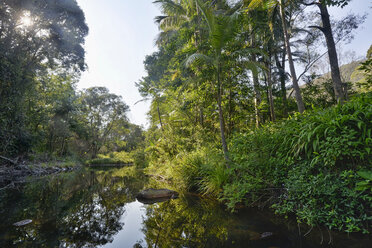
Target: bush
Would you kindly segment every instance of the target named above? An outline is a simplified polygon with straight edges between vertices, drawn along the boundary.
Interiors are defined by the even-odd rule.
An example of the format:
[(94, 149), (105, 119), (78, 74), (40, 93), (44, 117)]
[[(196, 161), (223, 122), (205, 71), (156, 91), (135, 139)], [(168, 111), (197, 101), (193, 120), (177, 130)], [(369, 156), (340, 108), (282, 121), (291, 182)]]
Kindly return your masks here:
[(148, 166), (148, 162), (146, 158), (146, 154), (144, 150), (144, 148), (140, 147), (135, 150), (131, 151), (130, 154), (136, 167), (140, 168), (144, 168)]
[(223, 187), (228, 180), (230, 171), (226, 170), (222, 153), (217, 149), (206, 145), (205, 147), (198, 147), (193, 151), (181, 152), (176, 156), (173, 159), (158, 161), (154, 163), (150, 163), (150, 165), (147, 169), (147, 174), (160, 175), (168, 179), (173, 182), (174, 186), (180, 190), (195, 191), (205, 194), (219, 196), (222, 192)]
[(348, 232), (362, 231), (367, 232), (368, 222), (372, 220), (370, 213), (372, 197), (366, 192), (356, 190), (355, 185), (358, 179), (355, 175), (355, 171), (350, 170), (346, 170), (339, 173), (333, 173), (325, 171), (321, 172), (313, 169), (308, 164), (304, 163), (297, 166), (291, 170), (285, 183), (286, 187), (286, 193), (281, 196), (282, 201), (273, 206), (279, 213), (284, 214), (295, 213), (297, 217), (298, 222), (307, 224), (312, 226), (317, 225), (325, 225), (331, 229), (342, 230)]
[(224, 193), (222, 198), (228, 202), (228, 206), (233, 209), (237, 203), (256, 199), (260, 191), (265, 188), (282, 188), (280, 200), (273, 206), (278, 213), (287, 214), (292, 213), (296, 214), (298, 221), (313, 225), (323, 224), (332, 229), (344, 230), (348, 232), (361, 231), (367, 232), (367, 226), (371, 221), (372, 199), (369, 179), (361, 176), (369, 173), (372, 162), (371, 150), (372, 138), (372, 92), (361, 96), (343, 105), (295, 116), (278, 124), (271, 124), (245, 134), (237, 134), (231, 141), (230, 148), (234, 171), (228, 184), (224, 186)]

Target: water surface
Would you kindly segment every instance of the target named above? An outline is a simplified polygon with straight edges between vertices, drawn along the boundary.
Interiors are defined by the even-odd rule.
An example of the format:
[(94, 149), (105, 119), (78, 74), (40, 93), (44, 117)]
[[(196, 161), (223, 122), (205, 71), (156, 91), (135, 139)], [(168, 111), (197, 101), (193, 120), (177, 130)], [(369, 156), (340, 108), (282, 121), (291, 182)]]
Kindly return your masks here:
[[(233, 214), (226, 211), (224, 207), (216, 201), (189, 194), (181, 194), (179, 198), (156, 204), (148, 205), (136, 201), (135, 196), (143, 188), (156, 186), (156, 182), (150, 182), (138, 169), (130, 168), (98, 170), (88, 169), (36, 179), (12, 189), (0, 191), (0, 247), (168, 247), (237, 247), (260, 248), (285, 248), (350, 247), (357, 248), (372, 247), (368, 236), (349, 236), (333, 233), (329, 235), (327, 231), (315, 229), (303, 238), (307, 230), (301, 230), (295, 223), (274, 215), (269, 210), (245, 209)], [(11, 224), (25, 219), (32, 219), (32, 223), (22, 227), (16, 227)], [(327, 245), (331, 238), (332, 244)]]

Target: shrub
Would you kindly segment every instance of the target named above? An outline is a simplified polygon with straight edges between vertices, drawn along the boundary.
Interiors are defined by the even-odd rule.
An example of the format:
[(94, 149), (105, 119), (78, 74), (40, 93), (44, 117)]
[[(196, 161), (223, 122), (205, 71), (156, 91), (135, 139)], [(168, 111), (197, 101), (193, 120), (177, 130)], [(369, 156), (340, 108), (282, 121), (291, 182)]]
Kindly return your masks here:
[(229, 207), (233, 209), (237, 203), (255, 200), (260, 191), (265, 188), (278, 187), (283, 188), (280, 199), (274, 206), (278, 213), (286, 214), (295, 213), (299, 221), (312, 225), (324, 224), (330, 228), (352, 232), (361, 230), (367, 233), (367, 226), (371, 221), (372, 199), (369, 179), (364, 177), (369, 173), (364, 172), (361, 177), (361, 171), (369, 171), (372, 163), (371, 149), (372, 139), (372, 92), (360, 96), (344, 105), (336, 106), (328, 109), (295, 116), (278, 124), (271, 124), (244, 134), (237, 134), (231, 141), (230, 148), (234, 171), (228, 184), (224, 186), (224, 193), (222, 199), (227, 201)]

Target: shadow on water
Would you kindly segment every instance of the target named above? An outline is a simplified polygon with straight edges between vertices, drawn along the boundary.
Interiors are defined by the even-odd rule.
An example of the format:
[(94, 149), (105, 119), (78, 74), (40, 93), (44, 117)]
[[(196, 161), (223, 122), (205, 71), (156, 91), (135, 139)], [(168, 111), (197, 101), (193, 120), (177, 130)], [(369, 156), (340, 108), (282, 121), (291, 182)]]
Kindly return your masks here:
[[(216, 201), (182, 193), (179, 198), (150, 205), (143, 204), (135, 200), (135, 195), (148, 185), (148, 179), (139, 171), (130, 166), (125, 168), (105, 170), (95, 169), (84, 170), (46, 177), (23, 185), (16, 189), (11, 189), (0, 191), (0, 247), (248, 247), (253, 248), (328, 247), (319, 245), (321, 235), (315, 231), (311, 232), (306, 239), (299, 235), (297, 226), (289, 223), (267, 211), (260, 211), (253, 209), (245, 209), (236, 214), (229, 213)], [(358, 240), (348, 237), (335, 235), (333, 242), (333, 247), (368, 247), (370, 241), (365, 236)], [(26, 219), (33, 219), (32, 223), (22, 227), (14, 227), (13, 223)]]

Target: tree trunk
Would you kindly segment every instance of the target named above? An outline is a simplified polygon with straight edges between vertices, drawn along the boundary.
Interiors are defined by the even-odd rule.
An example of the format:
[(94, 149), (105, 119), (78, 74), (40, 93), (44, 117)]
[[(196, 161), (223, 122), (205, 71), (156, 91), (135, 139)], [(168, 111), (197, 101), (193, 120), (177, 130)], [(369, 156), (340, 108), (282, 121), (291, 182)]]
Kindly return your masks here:
[[(254, 95), (255, 95), (254, 100), (255, 115), (256, 123), (256, 127), (258, 128), (261, 124), (261, 114), (259, 108), (261, 104), (261, 93), (259, 88), (259, 84), (258, 75), (254, 74), (253, 73), (253, 77)], [(256, 55), (254, 54), (252, 54), (252, 61), (255, 62), (256, 62)]]
[[(269, 113), (268, 121), (272, 121), (271, 113), (271, 109), (269, 96), (268, 81), (267, 75), (264, 75), (264, 79), (266, 94), (266, 100), (268, 104), (267, 105), (267, 113)], [(265, 123), (266, 121), (264, 114), (262, 117), (263, 117), (262, 119), (262, 123)]]
[(293, 60), (289, 41), (289, 37), (286, 23), (283, 0), (279, 0), (279, 4), (281, 20), (282, 24), (285, 43), (286, 50), (288, 57), (289, 66), (293, 84), (293, 86), (295, 93), (296, 102), (300, 113), (303, 113), (305, 109), (299, 86)]
[(329, 60), (331, 68), (331, 74), (335, 95), (338, 103), (343, 104), (345, 97), (344, 91), (343, 90), (341, 77), (339, 68), (336, 48), (332, 32), (329, 15), (326, 4), (324, 0), (317, 4), (320, 10), (323, 27), (319, 29), (322, 31), (325, 36), (328, 52)]
[(222, 146), (225, 160), (226, 161), (226, 165), (229, 169), (229, 165), (228, 163), (230, 160), (228, 154), (228, 150), (225, 135), (225, 126), (223, 114), (222, 103), (222, 87), (220, 77), (220, 66), (218, 63), (217, 74), (217, 82), (218, 86), (217, 99), (219, 115), (220, 129)]
[(92, 145), (92, 154), (91, 158), (93, 159), (97, 158), (98, 150), (98, 146), (95, 141), (94, 141)]
[(275, 56), (276, 65), (279, 71), (280, 76), (281, 90), (283, 105), (283, 113), (284, 117), (287, 117), (288, 115), (288, 105), (286, 93), (286, 87), (285, 83), (286, 79), (285, 72), (285, 57), (286, 53), (284, 49), (282, 56), (282, 63), (280, 63), (277, 53)]
[(274, 106), (272, 90), (272, 82), (271, 65), (271, 57), (269, 54), (269, 60), (270, 58), (268, 65), (267, 64), (268, 70), (267, 76), (268, 88), (268, 92), (270, 108), (271, 120), (274, 121), (275, 121), (276, 117), (275, 116)]
[(162, 132), (163, 131), (164, 131), (163, 125), (162, 121), (159, 107), (159, 103), (158, 100), (156, 100), (157, 104), (157, 111), (160, 124)]
[(232, 103), (233, 105), (232, 100), (232, 89), (230, 85), (229, 90), (229, 106), (228, 110), (229, 108), (228, 114), (229, 112), (228, 117), (228, 131), (227, 133), (228, 137), (231, 135), (233, 127), (233, 119), (232, 121), (233, 117), (232, 118), (233, 114), (233, 108)]

